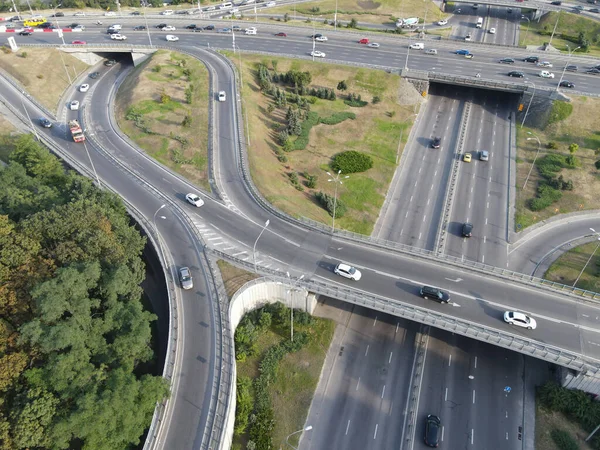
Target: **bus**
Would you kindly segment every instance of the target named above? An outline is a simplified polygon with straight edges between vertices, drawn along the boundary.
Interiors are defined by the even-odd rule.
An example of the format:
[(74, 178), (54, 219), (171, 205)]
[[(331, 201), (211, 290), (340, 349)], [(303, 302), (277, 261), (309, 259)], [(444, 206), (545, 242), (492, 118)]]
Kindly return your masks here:
[(476, 28), (480, 29), (481, 27), (482, 29), (483, 23), (483, 18), (479, 17), (477, 20)]
[(40, 17), (36, 17), (34, 18), (28, 19), (24, 21), (24, 26), (27, 27), (32, 27), (40, 25), (47, 22), (46, 18)]

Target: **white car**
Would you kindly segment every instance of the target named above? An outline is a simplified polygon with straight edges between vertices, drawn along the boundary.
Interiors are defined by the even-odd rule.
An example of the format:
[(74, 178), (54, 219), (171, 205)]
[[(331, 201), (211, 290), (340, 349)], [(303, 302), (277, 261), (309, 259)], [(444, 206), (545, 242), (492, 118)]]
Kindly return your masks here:
[(536, 329), (538, 323), (532, 318), (523, 313), (511, 311), (506, 311), (504, 314), (504, 321), (509, 324), (518, 326), (529, 329)]
[(276, 2), (275, 1), (271, 1), (267, 3), (266, 6), (268, 7), (272, 7), (276, 6)]
[(113, 24), (108, 27), (109, 30), (113, 30), (120, 31), (122, 29), (122, 25), (118, 24)]
[(172, 10), (165, 10), (161, 12), (161, 15), (173, 15), (174, 11)]
[(85, 31), (85, 27), (81, 25), (79, 25), (71, 29), (74, 31), (77, 32), (81, 31)]
[(424, 43), (413, 43), (409, 45), (409, 48), (412, 49), (420, 50), (424, 49)]
[(535, 64), (539, 67), (543, 67), (552, 68), (553, 66), (553, 64), (547, 61), (542, 61)]
[(204, 203), (204, 201), (197, 195), (193, 193), (190, 193), (186, 194), (186, 200), (191, 204), (197, 207), (201, 207)]
[(472, 36), (470, 35), (472, 34), (468, 34), (466, 35), (464, 40), (467, 41), (471, 41)]
[(548, 71), (541, 71), (539, 74), (540, 77), (545, 78), (552, 78), (552, 80), (555, 76), (554, 73), (552, 73)]
[(166, 26), (161, 28), (162, 31), (176, 31), (176, 27), (172, 26)]
[(69, 106), (70, 110), (78, 110), (80, 105), (79, 101), (75, 100), (74, 100), (70, 102)]
[(311, 56), (315, 57), (319, 57), (323, 58), (327, 55), (325, 53), (317, 50), (310, 52), (310, 54)]
[(88, 91), (90, 87), (90, 85), (88, 84), (82, 84), (79, 89), (80, 92), (84, 93)]
[(378, 43), (370, 43), (366, 46), (373, 48), (379, 48), (380, 46), (380, 44)]
[(341, 276), (355, 281), (359, 281), (362, 275), (360, 271), (355, 268), (351, 266), (346, 264), (340, 263), (335, 268), (333, 272)]
[(104, 16), (116, 16), (116, 12), (112, 11), (108, 11), (104, 13)]
[(83, 12), (77, 12), (73, 15), (79, 17), (85, 16), (85, 13)]
[(490, 34), (494, 34), (496, 33), (496, 29), (494, 28), (490, 28), (489, 31)]
[(218, 96), (218, 101), (221, 102), (225, 102), (226, 100), (226, 95), (225, 91), (219, 91)]
[(328, 39), (326, 36), (317, 36), (316, 38), (315, 36), (315, 41), (321, 42), (325, 42), (329, 40)]
[(440, 26), (442, 26), (448, 24), (448, 21), (444, 19), (441, 20), (436, 23)]
[(125, 40), (128, 38), (124, 35), (120, 34), (111, 34), (110, 36), (112, 40)]
[(175, 42), (179, 40), (180, 39), (176, 36), (172, 35), (166, 35), (166, 40), (170, 42)]

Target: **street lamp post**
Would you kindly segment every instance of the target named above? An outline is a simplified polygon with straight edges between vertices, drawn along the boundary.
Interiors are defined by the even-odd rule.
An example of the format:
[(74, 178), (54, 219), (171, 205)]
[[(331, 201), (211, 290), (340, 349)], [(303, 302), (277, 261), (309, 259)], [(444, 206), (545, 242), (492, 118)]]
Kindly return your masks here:
[(589, 228), (597, 237), (597, 239), (599, 242), (594, 251), (590, 256), (586, 262), (586, 263), (576, 279), (572, 286), (575, 287), (581, 276), (587, 267), (589, 263), (593, 257), (600, 246), (600, 233), (596, 232), (594, 228)]
[[(297, 284), (303, 279), (305, 275), (303, 274), (294, 282), (293, 283), (290, 275), (289, 272), (285, 272), (288, 279), (289, 284), (291, 284), (292, 288), (286, 292), (288, 293), (292, 292), (300, 290), (296, 288)], [(292, 296), (290, 309), (291, 311), (291, 341), (293, 342), (294, 319), (293, 313), (294, 307), (293, 298)]]
[(338, 1), (336, 0), (335, 5), (334, 22), (334, 31), (338, 30), (337, 29), (337, 17)]
[(312, 430), (313, 427), (310, 425), (302, 429), (292, 433), (287, 436), (285, 440), (285, 444), (286, 444), (295, 450), (297, 450), (297, 448), (291, 445), (288, 441), (289, 438), (294, 435), (300, 433), (304, 431), (308, 431)]
[(528, 181), (530, 175), (532, 171), (541, 148), (541, 143), (538, 137), (529, 131), (528, 134), (535, 136), (531, 138), (527, 138), (527, 141), (532, 140), (536, 140), (538, 144), (537, 150), (533, 161), (525, 181), (522, 189), (524, 190)]
[(526, 40), (530, 24), (530, 19), (525, 16), (522, 15), (521, 18), (521, 20), (527, 20), (528, 22), (528, 23), (524, 40), (523, 39), (523, 44), (526, 45)]
[(408, 62), (410, 50), (411, 40), (410, 36), (409, 39), (408, 45), (407, 49), (407, 52), (404, 69), (407, 70), (408, 70)]
[(142, 2), (143, 6), (143, 12), (145, 23), (147, 33), (150, 47), (154, 46), (152, 44), (151, 36), (149, 30), (148, 19), (146, 13), (146, 1), (144, 1)]
[(554, 35), (559, 22), (560, 17), (562, 10), (559, 10), (559, 13), (558, 13), (556, 22), (552, 33), (548, 43), (548, 47), (550, 46)]
[(328, 178), (328, 182), (335, 182), (334, 205), (332, 223), (332, 232), (336, 231), (335, 230), (335, 218), (337, 202), (337, 188), (339, 183), (339, 185), (343, 184), (342, 179), (346, 179), (350, 177), (348, 175), (341, 177), (341, 168), (334, 177), (330, 172), (326, 172), (327, 174), (333, 178), (329, 179)]
[(258, 241), (262, 235), (265, 230), (268, 226), (270, 222), (270, 220), (267, 220), (264, 225), (255, 242), (253, 248), (253, 256), (254, 266), (255, 272), (257, 272), (256, 255), (256, 248)]
[(522, 121), (521, 128), (522, 129), (527, 116), (535, 94), (535, 92), (536, 86), (535, 88), (535, 83), (531, 81), (525, 81), (525, 83), (529, 83), (533, 85), (533, 92), (527, 107), (524, 117)]
[[(155, 231), (157, 230), (156, 221), (156, 217), (159, 211), (166, 207), (166, 204), (162, 204), (156, 211), (153, 216), (153, 223)], [(166, 219), (166, 217), (164, 216), (160, 216), (161, 219)]]
[[(581, 46), (579, 46), (574, 49), (569, 51), (568, 57), (567, 59), (560, 78), (556, 88), (557, 92), (563, 80), (566, 69), (568, 65), (570, 59), (573, 53), (577, 50), (581, 48)], [(567, 45), (567, 48), (570, 49), (569, 45)]]

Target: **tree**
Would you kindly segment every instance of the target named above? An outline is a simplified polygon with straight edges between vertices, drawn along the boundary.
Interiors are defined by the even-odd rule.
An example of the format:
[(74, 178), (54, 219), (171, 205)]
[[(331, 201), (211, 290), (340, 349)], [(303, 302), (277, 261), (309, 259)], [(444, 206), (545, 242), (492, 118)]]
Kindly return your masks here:
[(357, 28), (357, 23), (356, 19), (352, 18), (350, 22), (348, 23), (347, 27), (350, 28)]
[(337, 86), (337, 89), (343, 91), (347, 90), (347, 84), (345, 80), (343, 80), (339, 82)]
[(573, 155), (578, 151), (579, 147), (579, 145), (575, 143), (573, 143), (569, 145), (569, 151), (571, 155)]

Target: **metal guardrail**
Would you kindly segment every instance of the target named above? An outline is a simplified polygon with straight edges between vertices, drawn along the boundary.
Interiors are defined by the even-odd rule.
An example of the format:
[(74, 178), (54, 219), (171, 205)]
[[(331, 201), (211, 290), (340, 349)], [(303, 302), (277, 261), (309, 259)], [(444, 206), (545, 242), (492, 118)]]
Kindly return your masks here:
[[(48, 110), (48, 109), (34, 98), (34, 97), (27, 93), (27, 91), (23, 85), (4, 70), (0, 70), (0, 74), (3, 78), (17, 89), (23, 93), (26, 93), (28, 100), (34, 104), (40, 109), (47, 115), (53, 119), (56, 119), (56, 115)], [(27, 121), (27, 125), (30, 126), (29, 121)]]

